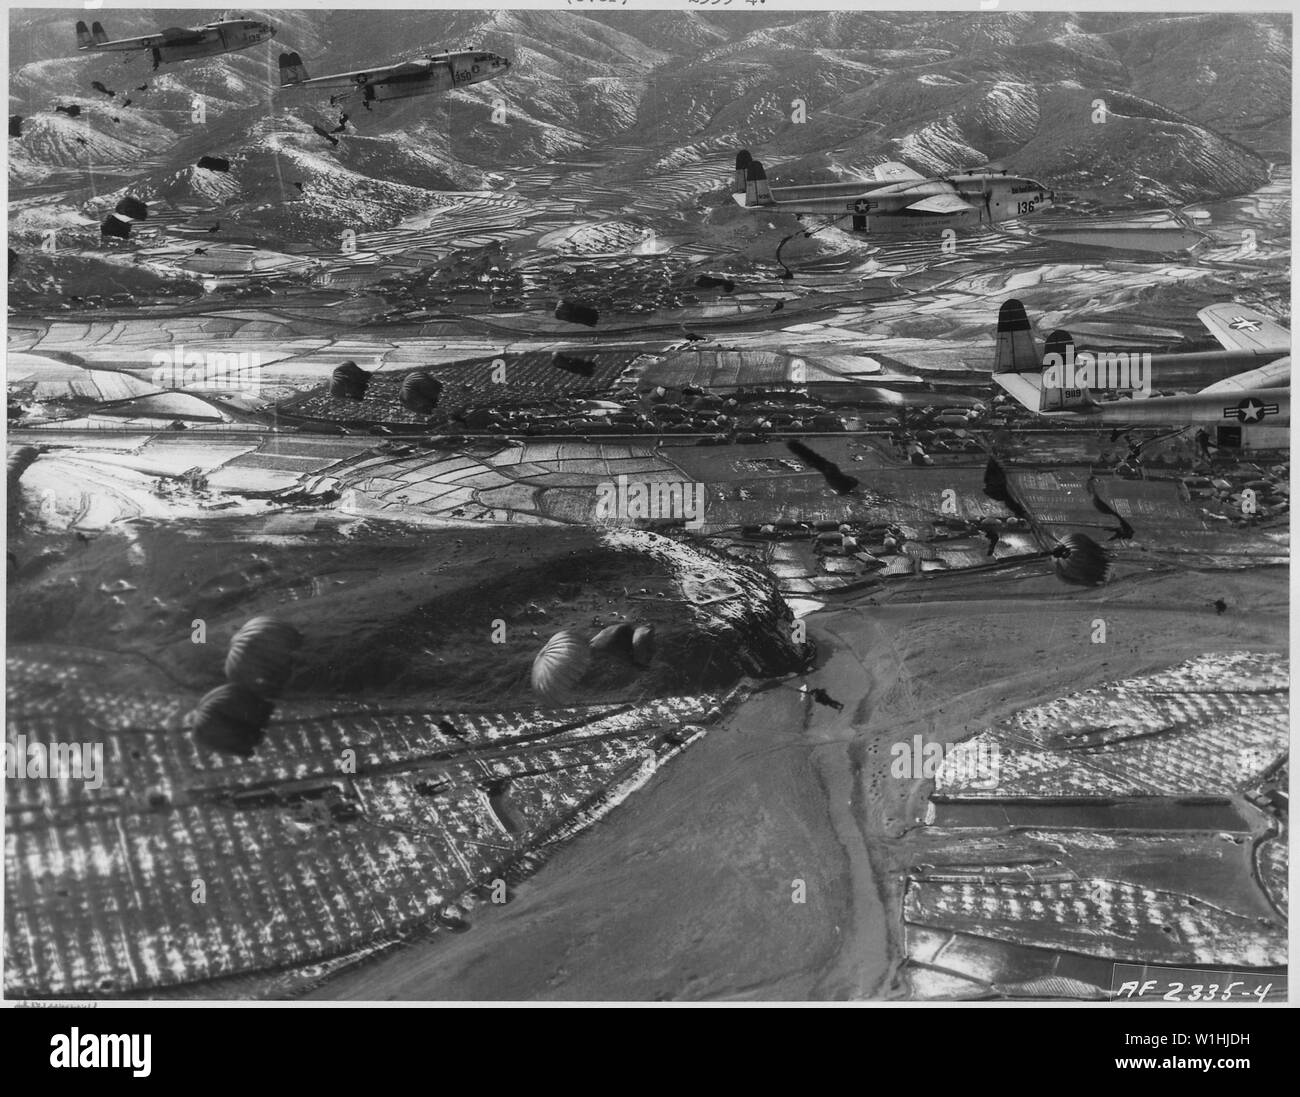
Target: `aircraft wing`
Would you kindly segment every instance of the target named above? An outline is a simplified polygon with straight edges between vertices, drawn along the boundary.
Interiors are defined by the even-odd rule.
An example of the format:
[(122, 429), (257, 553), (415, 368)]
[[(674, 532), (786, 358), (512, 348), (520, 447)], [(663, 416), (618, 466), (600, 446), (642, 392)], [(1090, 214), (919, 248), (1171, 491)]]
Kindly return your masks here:
[(159, 47), (167, 43), (163, 34), (153, 34), (136, 37), (96, 43), (81, 48), (88, 52), (93, 51), (122, 51), (141, 50)]
[(1208, 306), (1198, 312), (1198, 316), (1223, 347), (1229, 350), (1256, 351), (1272, 350), (1290, 346), (1290, 334), (1285, 328), (1254, 310), (1240, 305), (1225, 303)]
[(355, 87), (378, 83), (401, 77), (409, 78), (427, 74), (433, 67), (432, 60), (406, 62), (389, 66), (310, 78), (292, 85), (294, 87), (314, 86), (319, 87)]
[(939, 194), (922, 199), (907, 206), (905, 208), (912, 211), (945, 215), (958, 213), (975, 208), (953, 194)]
[(176, 46), (199, 43), (207, 40), (204, 30), (170, 27), (155, 34), (95, 43), (85, 49), (100, 51), (119, 51), (142, 50), (170, 46)]
[(1291, 379), (1290, 355), (1268, 363), (1264, 366), (1223, 379), (1199, 390), (1199, 394), (1248, 392), (1258, 389), (1289, 387)]
[(922, 181), (924, 177), (902, 163), (896, 162), (885, 162), (873, 167), (873, 173), (877, 181), (885, 183), (917, 181)]
[(147, 36), (161, 41), (150, 42), (150, 45), (174, 45), (194, 44), (205, 41), (208, 37), (204, 29), (192, 29), (172, 27), (165, 29), (155, 36)]

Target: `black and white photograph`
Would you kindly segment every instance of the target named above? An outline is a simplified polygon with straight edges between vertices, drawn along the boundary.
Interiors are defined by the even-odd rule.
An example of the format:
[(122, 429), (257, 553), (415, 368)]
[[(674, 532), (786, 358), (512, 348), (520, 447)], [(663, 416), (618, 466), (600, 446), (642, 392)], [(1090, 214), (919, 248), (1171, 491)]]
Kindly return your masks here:
[(98, 4), (8, 9), (7, 436), (3, 998), (24, 1003), (957, 1004), (1260, 1006), (1288, 1002), (1292, 17), (1288, 7), (883, 9), (738, 0), (222, 9)]

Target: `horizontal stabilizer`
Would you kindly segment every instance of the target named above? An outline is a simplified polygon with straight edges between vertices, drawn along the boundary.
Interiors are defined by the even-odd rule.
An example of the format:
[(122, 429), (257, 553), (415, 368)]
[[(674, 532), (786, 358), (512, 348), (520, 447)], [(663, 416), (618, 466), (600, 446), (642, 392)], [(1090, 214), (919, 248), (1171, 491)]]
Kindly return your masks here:
[(923, 177), (902, 163), (896, 162), (885, 162), (875, 166), (872, 170), (876, 181), (891, 183), (913, 181), (921, 181)]
[(1290, 344), (1290, 333), (1279, 324), (1255, 310), (1247, 307), (1230, 303), (1209, 305), (1198, 312), (1198, 316), (1225, 349), (1262, 352), (1288, 348)]

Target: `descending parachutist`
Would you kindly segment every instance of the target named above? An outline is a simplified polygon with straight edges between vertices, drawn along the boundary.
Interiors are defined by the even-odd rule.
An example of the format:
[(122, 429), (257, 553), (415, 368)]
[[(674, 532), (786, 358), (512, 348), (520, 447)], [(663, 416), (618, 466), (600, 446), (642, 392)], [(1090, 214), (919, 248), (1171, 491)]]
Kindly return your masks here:
[(825, 689), (819, 687), (814, 689), (809, 689), (806, 685), (799, 691), (804, 693), (817, 703), (824, 706), (833, 708), (837, 711), (842, 711), (844, 707), (843, 703), (836, 700), (829, 695)]

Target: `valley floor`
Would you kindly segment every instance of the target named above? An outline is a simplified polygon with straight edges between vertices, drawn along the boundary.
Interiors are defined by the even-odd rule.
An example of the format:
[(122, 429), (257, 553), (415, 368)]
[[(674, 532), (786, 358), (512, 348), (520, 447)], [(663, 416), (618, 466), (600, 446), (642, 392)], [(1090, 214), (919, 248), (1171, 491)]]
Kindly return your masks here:
[[(1104, 590), (1065, 595), (1039, 574), (927, 579), (887, 595), (851, 596), (809, 620), (823, 659), (807, 680), (844, 704), (842, 712), (814, 705), (785, 683), (755, 694), (695, 746), (689, 763), (666, 770), (597, 829), (564, 848), (505, 905), (476, 908), (472, 933), (403, 948), (324, 983), (311, 997), (354, 1000), (843, 1000), (906, 996), (901, 974), (905, 943), (902, 904), (907, 864), (923, 837), (905, 831), (901, 807), (908, 785), (890, 778), (891, 746), (921, 732), (938, 741), (961, 738), (1026, 706), (1218, 650), (1286, 651), (1288, 573), (1279, 567), (1233, 573), (1140, 573)], [(1111, 643), (1091, 644), (1089, 626), (1100, 615), (1111, 621)], [(1241, 881), (1234, 905), (1252, 911), (1249, 880)], [(1219, 617), (1207, 603), (1222, 595), (1233, 609)], [(1191, 876), (1177, 881), (1191, 894), (1201, 885)]]

